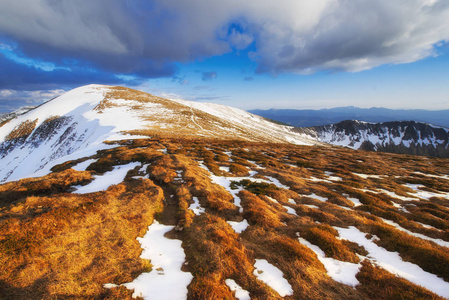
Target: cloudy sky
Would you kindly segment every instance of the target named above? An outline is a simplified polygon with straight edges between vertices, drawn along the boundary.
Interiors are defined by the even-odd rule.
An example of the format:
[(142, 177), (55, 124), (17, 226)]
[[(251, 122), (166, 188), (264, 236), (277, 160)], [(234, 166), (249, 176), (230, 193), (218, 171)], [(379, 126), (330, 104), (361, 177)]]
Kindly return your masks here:
[(36, 104), (78, 86), (93, 83), (128, 86), (166, 97), (225, 104), (245, 109), (258, 108), (327, 108), (345, 106), (402, 108), (449, 109), (449, 1), (445, 0), (227, 0), (220, 1), (199, 0), (0, 0), (0, 112), (10, 111), (20, 106)]

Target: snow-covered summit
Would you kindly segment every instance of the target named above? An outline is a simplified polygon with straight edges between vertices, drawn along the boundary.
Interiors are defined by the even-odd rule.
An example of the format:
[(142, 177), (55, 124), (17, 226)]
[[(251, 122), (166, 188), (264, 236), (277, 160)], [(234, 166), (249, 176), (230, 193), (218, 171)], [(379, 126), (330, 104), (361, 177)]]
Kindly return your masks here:
[(305, 135), (293, 132), (291, 127), (278, 125), (241, 110), (220, 105), (199, 103), (187, 101), (162, 99), (149, 94), (126, 88), (100, 85), (88, 85), (70, 91), (38, 107), (7, 121), (0, 125), (0, 182), (47, 174), (54, 165), (68, 160), (95, 154), (99, 150), (112, 147), (103, 143), (109, 141), (143, 137), (161, 136), (200, 137), (272, 142), (286, 142), (309, 145), (317, 143)]
[(397, 121), (378, 123), (371, 123), (353, 120), (348, 120), (333, 124), (299, 129), (300, 132), (306, 133), (320, 141), (331, 144), (349, 147), (355, 149), (400, 153), (407, 154), (424, 155), (444, 157), (449, 157), (449, 129), (441, 127), (423, 123), (411, 121)]

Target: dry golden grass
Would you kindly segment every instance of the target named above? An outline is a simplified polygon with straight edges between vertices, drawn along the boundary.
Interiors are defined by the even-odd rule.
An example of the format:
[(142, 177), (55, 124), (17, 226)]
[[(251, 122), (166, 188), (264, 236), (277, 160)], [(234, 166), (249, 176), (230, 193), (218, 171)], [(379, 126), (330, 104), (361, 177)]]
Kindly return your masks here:
[(244, 210), (243, 213), (243, 217), (248, 220), (248, 223), (264, 227), (273, 228), (282, 226), (282, 224), (278, 212), (267, 204), (267, 203), (255, 195), (249, 192), (245, 191), (238, 192), (241, 199), (241, 204)]
[[(7, 207), (12, 204), (21, 205), (20, 203), (25, 197), (33, 195), (49, 195), (55, 193), (70, 191), (71, 186), (89, 182), (92, 178), (90, 172), (79, 172), (72, 169), (68, 169), (59, 173), (50, 174), (46, 176), (38, 178), (29, 178), (0, 185), (0, 207)], [(15, 204), (18, 200), (19, 204)]]
[(161, 210), (162, 191), (149, 180), (137, 180), (110, 187), (107, 192), (90, 195), (59, 194), (42, 197), (33, 196), (25, 199), (23, 207), (19, 212), (15, 206), (2, 214), (11, 216), (0, 222), (0, 254), (2, 263), (0, 267), (0, 294), (9, 299), (26, 299), (70, 297), (79, 298), (99, 298), (110, 297), (119, 299), (126, 295), (128, 299), (131, 293), (122, 291), (109, 292), (101, 286), (108, 282), (119, 283), (128, 282), (151, 266), (139, 258), (141, 250), (136, 238), (144, 234), (155, 213)]
[[(369, 192), (384, 189), (409, 198), (410, 191), (404, 183), (424, 184), (428, 190), (446, 192), (448, 180), (420, 175), (412, 172), (440, 175), (449, 174), (447, 159), (424, 158), (357, 151), (332, 147), (311, 147), (210, 139), (195, 139), (180, 135), (175, 137), (165, 131), (166, 136), (145, 140), (114, 142), (118, 147), (100, 152), (94, 156), (64, 163), (53, 168), (54, 173), (47, 176), (0, 185), (0, 258), (4, 263), (0, 267), (0, 295), (10, 298), (88, 298), (127, 299), (131, 293), (123, 288), (105, 290), (101, 285), (108, 282), (119, 284), (130, 281), (143, 271), (151, 268), (150, 263), (139, 259), (140, 247), (134, 237), (141, 236), (154, 219), (176, 226), (177, 231), (169, 235), (182, 240), (188, 264), (185, 268), (194, 275), (188, 294), (188, 299), (233, 299), (233, 294), (223, 282), (230, 277), (251, 294), (251, 299), (281, 299), (277, 293), (254, 276), (254, 259), (266, 259), (281, 270), (294, 290), (294, 295), (284, 299), (440, 299), (433, 294), (365, 261), (357, 278), (362, 283), (355, 289), (332, 280), (313, 252), (297, 240), (297, 233), (322, 249), (327, 256), (343, 261), (358, 262), (357, 254), (367, 256), (366, 250), (354, 243), (339, 239), (337, 232), (332, 226), (355, 226), (362, 231), (379, 237), (378, 245), (390, 251), (396, 251), (405, 259), (449, 281), (449, 253), (446, 248), (406, 234), (382, 222), (378, 217), (389, 219), (412, 231), (449, 241), (449, 204), (446, 198), (433, 198), (428, 201), (403, 201), (384, 194)], [(149, 167), (131, 170), (122, 184), (110, 187), (108, 191), (85, 195), (70, 194), (71, 187), (89, 182), (92, 174), (101, 174), (125, 163), (137, 161)], [(249, 171), (257, 171), (257, 178), (274, 177), (291, 189), (281, 189), (272, 184), (257, 184), (247, 181), (237, 182), (243, 213), (235, 206), (233, 196), (223, 187), (212, 182), (210, 173), (219, 176), (247, 176)], [(129, 90), (119, 90), (104, 105), (113, 105), (114, 98), (137, 99), (136, 105), (157, 101), (145, 95), (128, 94)], [(70, 167), (89, 158), (99, 159), (84, 172), (73, 171)], [(238, 221), (247, 220), (250, 226), (239, 235), (225, 221)], [(196, 196), (206, 212), (198, 217), (188, 208)], [(352, 173), (387, 175), (381, 178), (363, 178)], [(312, 193), (329, 198), (324, 202), (305, 196)], [(330, 182), (325, 172), (330, 172), (344, 180)], [(356, 207), (343, 194), (359, 199), (362, 205)], [(294, 208), (298, 216), (288, 214), (283, 206)], [(230, 166), (230, 173), (219, 170), (219, 166)], [(139, 174), (150, 179), (131, 179)], [(407, 207), (408, 213), (392, 204)], [(200, 167), (201, 160), (210, 171)], [(424, 228), (419, 222), (436, 228)], [(325, 181), (310, 180), (312, 176)]]
[(310, 227), (301, 232), (301, 236), (303, 237), (311, 243), (318, 246), (327, 256), (341, 261), (345, 261), (354, 263), (358, 263), (360, 261), (356, 254), (349, 249), (342, 241), (337, 239), (336, 236), (338, 234), (335, 229), (334, 229), (328, 225), (322, 225)]
[(357, 276), (357, 278), (362, 285), (357, 286), (357, 289), (367, 295), (371, 299), (383, 299), (387, 300), (392, 299), (408, 299), (412, 300), (419, 299), (425, 300), (429, 299), (444, 299), (436, 295), (421, 287), (411, 283), (408, 281), (400, 278), (378, 267), (372, 265), (371, 263), (364, 261), (361, 269)]
[(18, 138), (27, 136), (31, 134), (35, 128), (38, 120), (36, 119), (32, 121), (28, 120), (27, 120), (18, 125), (5, 137), (5, 141), (7, 141)]

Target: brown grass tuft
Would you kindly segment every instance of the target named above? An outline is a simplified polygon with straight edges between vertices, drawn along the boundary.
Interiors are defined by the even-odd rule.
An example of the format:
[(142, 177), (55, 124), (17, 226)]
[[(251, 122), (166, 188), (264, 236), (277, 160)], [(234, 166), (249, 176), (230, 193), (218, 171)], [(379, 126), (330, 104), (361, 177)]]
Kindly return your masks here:
[(35, 128), (37, 123), (38, 119), (32, 120), (34, 121), (27, 120), (18, 125), (5, 137), (5, 141), (7, 141), (18, 138), (27, 136), (31, 134)]
[(244, 210), (243, 215), (244, 218), (247, 219), (250, 224), (256, 224), (263, 227), (270, 227), (275, 228), (283, 225), (282, 224), (278, 215), (278, 212), (272, 208), (264, 201), (255, 195), (247, 191), (242, 190), (238, 195), (241, 199), (241, 204)]
[(366, 260), (362, 262), (362, 268), (356, 277), (361, 284), (355, 287), (370, 299), (438, 299), (444, 299), (427, 290), (408, 281), (398, 277), (388, 272), (383, 269), (373, 265)]
[[(0, 281), (6, 283), (0, 285), (0, 294), (9, 299), (53, 298), (66, 297), (78, 298), (129, 297), (130, 293), (122, 291), (114, 292), (107, 291), (101, 286), (108, 282), (117, 283), (129, 282), (143, 271), (148, 271), (150, 265), (139, 257), (141, 249), (135, 237), (144, 235), (147, 228), (152, 222), (154, 213), (161, 209), (162, 191), (148, 179), (129, 182), (111, 187), (104, 193), (98, 193), (91, 195), (59, 194), (46, 197), (28, 197), (25, 202), (26, 210), (18, 217), (7, 217), (0, 221), (0, 260), (4, 263), (0, 264)], [(28, 213), (35, 208), (40, 208), (40, 213)]]

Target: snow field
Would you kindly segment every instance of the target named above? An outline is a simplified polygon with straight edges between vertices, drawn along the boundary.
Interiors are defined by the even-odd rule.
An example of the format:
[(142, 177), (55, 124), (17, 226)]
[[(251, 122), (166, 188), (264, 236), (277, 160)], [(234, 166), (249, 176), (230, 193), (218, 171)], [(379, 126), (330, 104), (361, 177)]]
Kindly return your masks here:
[(232, 279), (226, 279), (225, 281), (226, 285), (230, 288), (231, 291), (235, 292), (235, 297), (239, 300), (249, 300), (251, 299), (248, 291), (245, 290)]
[(126, 165), (122, 165), (114, 166), (113, 170), (105, 173), (100, 176), (94, 175), (94, 180), (90, 183), (84, 186), (74, 186), (78, 189), (72, 193), (83, 194), (97, 192), (106, 190), (109, 186), (121, 183), (124, 179), (127, 173), (131, 170), (138, 166), (140, 166), (140, 162), (133, 162)]
[(328, 257), (326, 257), (324, 252), (317, 246), (312, 244), (306, 240), (300, 237), (297, 237), (300, 243), (306, 246), (314, 252), (317, 256), (320, 261), (324, 266), (326, 270), (328, 275), (334, 280), (341, 283), (355, 287), (360, 282), (355, 278), (360, 269), (362, 265), (346, 262), (341, 261)]
[(89, 159), (85, 161), (77, 164), (71, 168), (77, 171), (85, 171), (89, 165), (97, 161), (99, 159)]
[(175, 227), (173, 226), (167, 226), (154, 221), (143, 238), (138, 238), (143, 250), (141, 258), (150, 260), (153, 267), (150, 272), (141, 274), (132, 282), (123, 284), (126, 288), (134, 290), (133, 296), (134, 298), (139, 296), (145, 299), (160, 299), (169, 300), (186, 299), (188, 291), (187, 288), (193, 278), (191, 273), (181, 271), (181, 268), (185, 261), (185, 254), (180, 240), (167, 239), (164, 235)]
[(315, 141), (308, 136), (293, 132), (290, 127), (275, 124), (260, 117), (239, 109), (218, 104), (195, 102), (177, 99), (172, 99), (172, 101), (176, 102), (191, 108), (191, 109), (195, 109), (219, 118), (221, 120), (233, 124), (233, 127), (240, 128), (244, 128), (250, 132), (262, 133), (268, 137), (282, 140), (299, 145), (314, 145)]
[(416, 237), (419, 238), (433, 242), (443, 247), (448, 247), (449, 249), (449, 242), (445, 241), (441, 239), (437, 239), (429, 237), (425, 235), (419, 233), (415, 233), (408, 230), (402, 227), (398, 224), (392, 221), (383, 218), (379, 218), (385, 223), (396, 228), (397, 229), (408, 234)]
[(0, 171), (0, 181), (10, 181), (30, 177), (44, 176), (50, 173), (53, 166), (71, 160), (93, 155), (98, 151), (112, 148), (116, 146), (103, 144), (104, 141), (122, 140), (139, 137), (124, 134), (125, 131), (142, 129), (146, 122), (129, 106), (132, 101), (127, 101), (119, 99), (110, 99), (111, 103), (116, 103), (121, 106), (111, 106), (103, 109), (103, 113), (94, 108), (104, 99), (104, 95), (110, 91), (110, 87), (99, 85), (88, 85), (73, 90), (59, 97), (45, 103), (40, 107), (30, 111), (12, 120), (0, 128), (0, 141), (4, 141), (5, 137), (17, 126), (23, 122), (37, 120), (36, 129), (46, 120), (56, 116), (64, 118), (59, 126), (58, 130), (47, 136), (43, 137), (29, 136), (22, 147), (16, 149), (1, 159), (3, 167)]
[(438, 193), (431, 192), (429, 191), (425, 191), (418, 188), (426, 187), (424, 185), (416, 184), (412, 184), (408, 183), (403, 186), (405, 186), (415, 191), (415, 193), (409, 193), (410, 195), (421, 198), (422, 199), (428, 200), (432, 197), (438, 197), (442, 198), (449, 199), (449, 193), (442, 192)]
[(283, 276), (282, 271), (264, 259), (256, 259), (255, 266), (254, 264), (255, 269), (253, 273), (258, 279), (262, 281), (269, 286), (274, 290), (282, 297), (293, 295), (293, 291), (291, 286), (288, 282)]
[(351, 226), (348, 228), (333, 227), (339, 232), (340, 237), (363, 246), (369, 253), (367, 257), (370, 261), (374, 263), (388, 271), (425, 288), (443, 297), (448, 298), (449, 296), (449, 283), (431, 273), (424, 271), (418, 266), (409, 262), (404, 262), (397, 252), (390, 252), (374, 243), (375, 237), (370, 240), (366, 238), (366, 234), (360, 231), (355, 226)]

